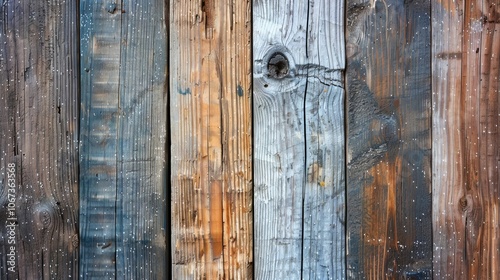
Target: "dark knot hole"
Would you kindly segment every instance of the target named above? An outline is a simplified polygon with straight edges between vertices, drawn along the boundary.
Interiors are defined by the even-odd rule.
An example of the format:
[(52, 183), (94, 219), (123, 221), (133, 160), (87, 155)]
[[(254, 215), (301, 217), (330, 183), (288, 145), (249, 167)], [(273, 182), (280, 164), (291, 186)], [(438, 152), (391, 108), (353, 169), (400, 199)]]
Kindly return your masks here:
[(274, 53), (270, 58), (268, 64), (268, 75), (273, 78), (278, 79), (280, 79), (288, 75), (289, 71), (289, 62), (284, 54), (280, 53)]

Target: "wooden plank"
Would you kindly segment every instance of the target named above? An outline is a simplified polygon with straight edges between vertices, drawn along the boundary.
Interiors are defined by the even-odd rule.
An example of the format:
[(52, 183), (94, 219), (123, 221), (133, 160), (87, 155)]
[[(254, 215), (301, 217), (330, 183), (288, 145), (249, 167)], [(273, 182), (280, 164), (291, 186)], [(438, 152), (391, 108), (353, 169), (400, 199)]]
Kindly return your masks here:
[(81, 242), (80, 258), (85, 261), (80, 263), (80, 276), (84, 278), (94, 278), (103, 279), (116, 277), (116, 222), (117, 181), (118, 173), (117, 169), (118, 121), (119, 109), (118, 104), (119, 96), (120, 42), (122, 23), (121, 3), (111, 4), (106, 1), (80, 1), (81, 100), (80, 141), (81, 141), (80, 158), (80, 235)]
[(166, 4), (164, 0), (151, 0), (147, 2), (128, 0), (122, 2), (122, 23), (120, 62), (119, 107), (119, 146), (117, 150), (117, 169), (120, 175), (117, 180), (117, 254), (117, 274), (119, 278), (140, 279), (166, 279), (170, 274), (167, 266), (166, 206), (167, 178), (166, 161), (168, 157), (167, 149), (168, 82), (167, 78), (168, 52), (166, 22)]
[(82, 113), (81, 134), (82, 143), (81, 184), (82, 215), (81, 233), (82, 243), (81, 258), (87, 260), (80, 267), (82, 277), (102, 278), (119, 277), (145, 279), (162, 279), (168, 277), (166, 238), (166, 189), (167, 98), (167, 47), (165, 13), (166, 9), (164, 1), (151, 1), (146, 5), (132, 1), (124, 1), (115, 4), (103, 1), (84, 1), (81, 6), (82, 98)]
[(410, 278), (427, 279), (432, 276), (431, 184), (430, 165), (431, 158), (430, 65), (430, 2), (426, 0), (407, 1), (393, 0), (382, 1), (348, 0), (347, 5), (347, 83), (349, 109), (348, 134), (348, 186), (347, 203), (350, 209), (347, 216), (348, 252), (347, 261), (348, 277), (354, 279)]
[(253, 17), (254, 30), (254, 82), (255, 150), (254, 157), (255, 171), (254, 175), (255, 185), (254, 199), (255, 207), (255, 279), (345, 279), (345, 235), (344, 224), (345, 218), (344, 139), (344, 112), (343, 71), (344, 67), (343, 26), (343, 5), (337, 2), (325, 1), (255, 1)]
[(78, 66), (77, 7), (75, 1), (28, 1), (4, 1), (0, 7), (0, 92), (0, 222), (0, 279), (58, 279), (78, 277)]
[(498, 170), (499, 148), (498, 124), (499, 108), (498, 100), (500, 55), (500, 1), (433, 1), (433, 43), (433, 88), (434, 98), (433, 138), (433, 189), (435, 194), (433, 198), (434, 248), (435, 277), (441, 279), (499, 279), (500, 235), (499, 225), (499, 174)]
[(251, 114), (250, 5), (250, 1), (216, 1), (212, 0), (186, 1), (170, 1), (170, 69), (171, 73), (170, 96), (171, 145), (172, 245), (172, 279), (252, 279), (252, 197), (251, 132), (252, 118)]
[(434, 265), (433, 274), (436, 279), (466, 279), (464, 259), (466, 238), (459, 238), (465, 236), (465, 227), (463, 223), (463, 211), (459, 200), (463, 197), (464, 171), (461, 156), (463, 149), (461, 141), (462, 135), (460, 120), (462, 116), (461, 107), (462, 49), (463, 7), (464, 1), (457, 2), (449, 1), (432, 1), (432, 67), (433, 117), (433, 182), (433, 243)]

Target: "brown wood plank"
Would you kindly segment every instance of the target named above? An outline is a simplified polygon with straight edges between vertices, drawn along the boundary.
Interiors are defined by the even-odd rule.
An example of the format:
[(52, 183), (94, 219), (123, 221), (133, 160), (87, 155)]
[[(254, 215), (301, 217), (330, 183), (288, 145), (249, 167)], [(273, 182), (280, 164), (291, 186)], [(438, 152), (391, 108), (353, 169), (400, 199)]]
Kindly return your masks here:
[(255, 151), (254, 155), (255, 169), (254, 177), (255, 183), (255, 278), (260, 279), (345, 279), (345, 185), (344, 170), (344, 97), (343, 84), (344, 56), (343, 3), (336, 1), (264, 1), (253, 2), (254, 49), (254, 81)]
[(4, 1), (0, 7), (0, 219), (0, 279), (61, 279), (78, 277), (78, 68), (78, 10), (76, 1), (27, 1)]
[(348, 0), (347, 8), (347, 81), (349, 117), (348, 124), (348, 173), (347, 202), (348, 278), (353, 279), (397, 279), (429, 279), (432, 275), (431, 185), (430, 163), (431, 159), (431, 126), (430, 31), (430, 2), (426, 0), (407, 1), (393, 0), (382, 1)]
[(171, 75), (170, 94), (171, 147), (172, 241), (172, 279), (252, 279), (252, 172), (251, 115), (250, 6), (250, 1), (217, 1), (213, 0), (185, 1), (171, 0), (170, 5), (170, 71)]
[(433, 1), (433, 46), (434, 50), (433, 61), (434, 124), (433, 155), (433, 189), (435, 194), (433, 199), (434, 245), (434, 277), (441, 279), (499, 279), (500, 238), (499, 221), (499, 174), (498, 169), (499, 149), (498, 122), (499, 114), (498, 93), (500, 77), (499, 69), (500, 63), (500, 1)]
[(82, 243), (80, 275), (84, 278), (164, 279), (171, 273), (166, 269), (167, 261), (166, 223), (167, 159), (167, 58), (166, 3), (160, 0), (143, 3), (129, 0), (116, 3), (101, 1), (82, 1), (81, 10), (81, 78), (82, 82), (81, 155), (81, 235)]

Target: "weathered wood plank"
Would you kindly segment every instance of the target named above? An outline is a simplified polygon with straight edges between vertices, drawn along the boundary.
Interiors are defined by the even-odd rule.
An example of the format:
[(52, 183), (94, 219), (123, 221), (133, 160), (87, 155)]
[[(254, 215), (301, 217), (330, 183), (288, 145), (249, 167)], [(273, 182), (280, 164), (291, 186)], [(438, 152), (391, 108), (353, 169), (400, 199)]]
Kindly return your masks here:
[[(61, 279), (78, 277), (78, 68), (77, 6), (75, 1), (28, 1), (4, 1), (0, 7), (0, 219), (0, 279)], [(13, 260), (13, 264), (6, 261)]]
[(119, 99), (121, 32), (122, 24), (121, 3), (114, 4), (102, 1), (80, 1), (81, 95), (81, 104), (80, 139), (81, 143), (80, 156), (80, 236), (81, 243), (80, 257), (85, 262), (80, 262), (80, 276), (84, 278), (94, 278), (103, 279), (116, 277), (116, 222), (117, 181), (118, 175), (117, 166)]
[(436, 279), (466, 279), (464, 259), (465, 247), (465, 227), (463, 223), (463, 209), (459, 201), (463, 197), (464, 171), (461, 156), (463, 149), (461, 140), (462, 134), (460, 120), (462, 116), (461, 108), (462, 48), (463, 13), (463, 2), (449, 1), (432, 1), (432, 81), (433, 103), (433, 159), (432, 163), (433, 169), (433, 237), (434, 259), (433, 274)]
[(249, 1), (170, 1), (170, 69), (171, 73), (170, 98), (171, 144), (172, 244), (172, 255), (173, 279), (252, 279), (252, 215), (251, 116), (250, 6)]
[(166, 22), (166, 1), (162, 0), (138, 1), (128, 0), (122, 2), (122, 24), (120, 62), (119, 109), (119, 125), (118, 132), (119, 146), (117, 150), (117, 168), (118, 172), (117, 187), (117, 262), (116, 266), (118, 278), (131, 279), (166, 279), (170, 274), (167, 266), (166, 205), (167, 177), (166, 162), (168, 154), (166, 145), (168, 136), (167, 121), (168, 109), (167, 102), (168, 98), (167, 63), (168, 52)]
[(433, 141), (433, 187), (434, 259), (434, 277), (441, 279), (499, 279), (500, 242), (499, 217), (499, 175), (498, 168), (499, 150), (498, 121), (499, 113), (498, 94), (500, 75), (499, 71), (500, 61), (500, 2), (496, 1), (433, 1), (433, 92), (434, 96)]
[(348, 277), (352, 279), (413, 278), (426, 279), (432, 277), (431, 186), (430, 164), (431, 150), (430, 126), (431, 122), (430, 101), (430, 2), (426, 0), (406, 1), (395, 0), (381, 1), (349, 0), (347, 4), (347, 86), (349, 99), (348, 144), (348, 213), (347, 217), (348, 251)]
[(254, 177), (255, 183), (254, 201), (255, 205), (255, 279), (345, 279), (345, 242), (344, 220), (345, 211), (344, 198), (345, 191), (344, 168), (344, 108), (343, 75), (344, 64), (343, 29), (343, 4), (333, 1), (255, 1), (253, 17), (254, 33), (254, 95), (255, 151), (254, 155), (255, 173)]
[(81, 7), (82, 97), (81, 148), (81, 235), (82, 243), (81, 258), (87, 260), (80, 267), (82, 277), (102, 278), (119, 277), (135, 279), (163, 279), (170, 274), (165, 267), (167, 263), (166, 232), (166, 187), (167, 99), (167, 44), (165, 14), (166, 8), (163, 0), (145, 2), (125, 1), (117, 3), (102, 1), (83, 1)]

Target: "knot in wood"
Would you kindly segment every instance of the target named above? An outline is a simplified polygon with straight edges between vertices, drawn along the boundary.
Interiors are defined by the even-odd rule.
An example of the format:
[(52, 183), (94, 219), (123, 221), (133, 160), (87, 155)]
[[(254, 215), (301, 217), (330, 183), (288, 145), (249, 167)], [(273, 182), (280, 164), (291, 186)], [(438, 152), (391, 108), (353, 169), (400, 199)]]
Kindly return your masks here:
[(107, 12), (111, 14), (112, 14), (116, 11), (117, 7), (117, 4), (115, 3), (109, 3), (106, 8)]
[(281, 79), (288, 75), (289, 71), (289, 62), (285, 55), (282, 53), (277, 53), (273, 54), (269, 59), (268, 64), (268, 76), (277, 79)]

